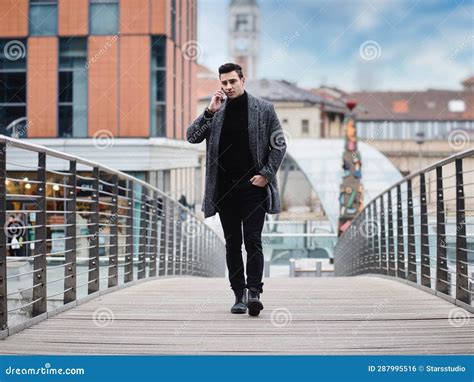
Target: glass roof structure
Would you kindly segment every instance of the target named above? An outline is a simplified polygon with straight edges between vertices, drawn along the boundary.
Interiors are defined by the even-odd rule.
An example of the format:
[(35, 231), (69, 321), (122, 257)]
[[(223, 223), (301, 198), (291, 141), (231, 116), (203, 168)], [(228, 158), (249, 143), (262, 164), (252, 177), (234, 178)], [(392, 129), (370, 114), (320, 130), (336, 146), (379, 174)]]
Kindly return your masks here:
[[(299, 167), (318, 196), (334, 232), (337, 232), (337, 223), (339, 215), (339, 201), (340, 185), (342, 181), (342, 160), (344, 144), (344, 139), (288, 139), (287, 144), (287, 154)], [(361, 155), (362, 171), (361, 181), (364, 187), (364, 202), (365, 206), (372, 199), (393, 184), (403, 178), (399, 171), (389, 159), (369, 143), (358, 141), (358, 148)]]

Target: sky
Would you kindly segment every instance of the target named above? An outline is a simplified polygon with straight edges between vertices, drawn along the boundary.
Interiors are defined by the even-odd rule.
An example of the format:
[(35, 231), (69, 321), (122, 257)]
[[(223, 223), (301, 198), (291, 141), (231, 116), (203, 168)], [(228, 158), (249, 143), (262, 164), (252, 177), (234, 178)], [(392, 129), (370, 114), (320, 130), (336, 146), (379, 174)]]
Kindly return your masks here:
[[(346, 91), (369, 90), (392, 90), (461, 89), (461, 81), (474, 74), (474, 0), (257, 0), (260, 10), (260, 53), (257, 77), (262, 78), (287, 80), (305, 88), (318, 87), (322, 85), (338, 87)], [(198, 0), (198, 43), (200, 47), (198, 62), (215, 71), (223, 63), (232, 61), (228, 50), (228, 10), (229, 0)]]

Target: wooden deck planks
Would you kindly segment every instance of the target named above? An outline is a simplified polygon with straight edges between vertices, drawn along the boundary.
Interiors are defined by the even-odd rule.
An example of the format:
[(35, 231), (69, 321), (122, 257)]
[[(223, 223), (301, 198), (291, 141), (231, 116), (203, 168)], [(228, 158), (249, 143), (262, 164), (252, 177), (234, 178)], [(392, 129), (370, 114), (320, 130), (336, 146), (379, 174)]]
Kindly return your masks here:
[(212, 278), (177, 277), (146, 282), (99, 297), (31, 327), (0, 342), (0, 354), (474, 354), (474, 315), (439, 298), (404, 284), (377, 277), (327, 278), (278, 278), (265, 280), (264, 292), (261, 296), (265, 308), (257, 318), (246, 315), (231, 315), (229, 310), (234, 298), (226, 279)]

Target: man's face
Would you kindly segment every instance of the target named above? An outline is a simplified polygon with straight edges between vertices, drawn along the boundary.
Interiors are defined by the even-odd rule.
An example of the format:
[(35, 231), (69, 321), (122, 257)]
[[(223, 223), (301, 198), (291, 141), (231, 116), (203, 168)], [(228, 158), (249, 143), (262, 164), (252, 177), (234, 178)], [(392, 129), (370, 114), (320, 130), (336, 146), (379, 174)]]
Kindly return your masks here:
[(244, 90), (244, 86), (245, 78), (239, 78), (239, 77), (236, 71), (233, 71), (228, 73), (224, 73), (220, 75), (220, 79), (222, 88), (228, 98), (231, 99), (235, 98), (243, 94)]

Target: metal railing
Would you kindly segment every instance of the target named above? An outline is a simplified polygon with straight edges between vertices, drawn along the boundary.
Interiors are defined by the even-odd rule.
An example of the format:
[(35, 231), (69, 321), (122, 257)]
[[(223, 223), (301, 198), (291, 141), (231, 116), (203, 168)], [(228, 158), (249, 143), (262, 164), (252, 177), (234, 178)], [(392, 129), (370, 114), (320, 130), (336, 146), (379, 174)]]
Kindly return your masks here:
[(395, 278), (434, 294), (472, 311), (474, 282), (474, 148), (440, 161), (399, 181), (376, 197), (356, 216), (348, 230), (341, 235), (335, 247), (335, 276), (349, 276), (365, 274), (376, 274)]
[(188, 209), (158, 189), (143, 181), (124, 173), (87, 160), (0, 135), (0, 226), (4, 228), (0, 238), (0, 331), (23, 325), (80, 299), (95, 297), (101, 293), (141, 280), (163, 276), (190, 275), (209, 277), (225, 275), (225, 245), (218, 235)]

